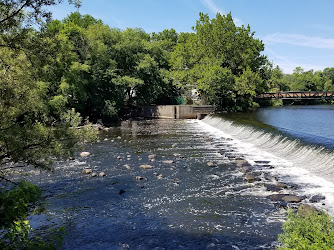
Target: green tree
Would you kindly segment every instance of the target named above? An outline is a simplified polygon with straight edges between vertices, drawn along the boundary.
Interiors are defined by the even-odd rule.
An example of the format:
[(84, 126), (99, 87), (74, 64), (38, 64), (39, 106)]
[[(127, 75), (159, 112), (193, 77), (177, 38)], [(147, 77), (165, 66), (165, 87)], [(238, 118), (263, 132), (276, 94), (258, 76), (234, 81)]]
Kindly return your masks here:
[(41, 168), (50, 168), (51, 158), (55, 159), (71, 155), (74, 145), (96, 136), (89, 123), (80, 130), (75, 128), (83, 123), (82, 118), (73, 110), (66, 110), (65, 106), (66, 100), (60, 96), (56, 95), (52, 88), (52, 82), (45, 81), (42, 72), (46, 75), (50, 67), (44, 65), (51, 59), (45, 55), (48, 51), (45, 46), (49, 41), (36, 39), (38, 33), (31, 28), (32, 21), (42, 21), (48, 18), (49, 14), (44, 8), (61, 1), (45, 1), (41, 0), (21, 1), (10, 1), (0, 2), (0, 75), (0, 179), (2, 180), (0, 192), (0, 248), (5, 249), (14, 249), (52, 247), (50, 245), (28, 239), (28, 235), (31, 229), (27, 217), (28, 213), (35, 209), (40, 200), (41, 192), (37, 187), (25, 182), (15, 183), (8, 178), (8, 173), (17, 167), (30, 165)]
[[(250, 27), (237, 27), (234, 23), (231, 14), (225, 15), (216, 14), (216, 18), (211, 20), (207, 14), (200, 13), (200, 17), (193, 29), (195, 33), (189, 34), (190, 33), (181, 34), (178, 38), (178, 43), (172, 53), (171, 59), (173, 68), (173, 72), (176, 82), (183, 86), (194, 86), (204, 93), (209, 104), (216, 104), (219, 108), (229, 110), (236, 110), (245, 109), (253, 105), (252, 99), (258, 94), (268, 89), (267, 81), (264, 69), (267, 63), (267, 58), (260, 53), (265, 49), (263, 43), (254, 37), (254, 32), (251, 32)], [(219, 80), (213, 76), (213, 72), (219, 72), (223, 75), (218, 76)]]
[(279, 66), (274, 67), (276, 68), (271, 69), (269, 81), (269, 84), (272, 92), (283, 91), (289, 91), (290, 88), (288, 79), (285, 76), (282, 70)]

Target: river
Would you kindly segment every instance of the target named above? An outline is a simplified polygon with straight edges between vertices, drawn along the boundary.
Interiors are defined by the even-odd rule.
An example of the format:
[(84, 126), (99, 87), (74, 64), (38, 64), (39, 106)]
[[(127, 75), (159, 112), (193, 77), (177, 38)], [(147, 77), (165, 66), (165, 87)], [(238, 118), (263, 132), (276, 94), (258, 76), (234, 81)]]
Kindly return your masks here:
[[(326, 199), (314, 205), (331, 210), (333, 206), (332, 166), (333, 162), (333, 133), (320, 129), (322, 134), (315, 134), (317, 129), (304, 130), (296, 113), (307, 112), (307, 107), (285, 107), (275, 109), (259, 109), (256, 113), (230, 115), (220, 114), (209, 116), (202, 121), (192, 120), (158, 120), (126, 121), (101, 135), (101, 139), (98, 143), (86, 145), (84, 149), (92, 154), (88, 157), (80, 157), (78, 151), (75, 159), (57, 163), (53, 172), (30, 171), (31, 180), (47, 191), (47, 214), (31, 217), (32, 224), (37, 234), (43, 234), (56, 225), (64, 225), (68, 232), (64, 241), (64, 249), (273, 249), (277, 243), (277, 236), (281, 231), (281, 226), (286, 214), (286, 207), (295, 204), (279, 204), (271, 201), (267, 196), (276, 192), (267, 188), (281, 181), (290, 187), (283, 191), (301, 196), (304, 203), (310, 203), (311, 195), (322, 194)], [(235, 164), (235, 158), (246, 159), (252, 166), (256, 181), (249, 183), (245, 181), (245, 174)], [(334, 119), (332, 106), (310, 106), (311, 112), (324, 112), (323, 118)], [(84, 168), (91, 168), (98, 173), (105, 172), (105, 177), (92, 177), (81, 173)], [(325, 124), (333, 131), (333, 122), (326, 123), (312, 118), (318, 128)], [(296, 120), (296, 126), (292, 121), (284, 123), (281, 118), (290, 118)], [(153, 169), (143, 169), (139, 167), (144, 164), (152, 165)], [(299, 117), (308, 118), (312, 116), (306, 114)], [(284, 114), (295, 112), (293, 116)], [(310, 139), (310, 135), (320, 140)], [(137, 180), (139, 175), (144, 180)], [(211, 161), (215, 166), (209, 166)]]

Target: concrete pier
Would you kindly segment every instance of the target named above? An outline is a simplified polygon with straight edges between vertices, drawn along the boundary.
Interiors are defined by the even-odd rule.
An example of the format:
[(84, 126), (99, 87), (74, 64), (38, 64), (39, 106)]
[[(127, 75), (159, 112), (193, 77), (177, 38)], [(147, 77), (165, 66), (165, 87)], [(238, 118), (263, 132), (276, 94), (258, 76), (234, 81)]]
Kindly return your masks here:
[(142, 111), (142, 115), (145, 117), (152, 118), (159, 118), (182, 119), (200, 119), (204, 118), (207, 114), (213, 113), (215, 111), (215, 107), (210, 105), (203, 106), (183, 105), (153, 105), (151, 106), (144, 106)]

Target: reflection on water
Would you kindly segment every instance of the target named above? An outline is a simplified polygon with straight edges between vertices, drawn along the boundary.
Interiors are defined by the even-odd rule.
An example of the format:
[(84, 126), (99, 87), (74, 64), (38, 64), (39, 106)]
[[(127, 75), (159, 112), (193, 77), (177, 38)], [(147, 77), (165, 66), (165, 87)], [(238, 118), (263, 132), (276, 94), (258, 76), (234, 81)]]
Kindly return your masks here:
[[(49, 191), (48, 206), (48, 214), (44, 217), (33, 217), (33, 224), (39, 228), (39, 233), (47, 228), (40, 225), (47, 223), (51, 227), (55, 224), (65, 224), (68, 234), (65, 238), (65, 249), (257, 249), (272, 248), (281, 230), (281, 223), (283, 216), (266, 197), (267, 192), (261, 181), (254, 183), (245, 183), (243, 175), (234, 165), (231, 158), (224, 157), (219, 151), (233, 152), (232, 144), (226, 138), (210, 133), (195, 121), (152, 120), (136, 122), (123, 122), (121, 126), (112, 128), (99, 143), (87, 146), (85, 150), (93, 154), (89, 157), (58, 163), (53, 173), (43, 173), (36, 175), (33, 181)], [(80, 172), (88, 166), (98, 173), (102, 171), (106, 173), (106, 177), (93, 177), (85, 176)], [(149, 164), (155, 168), (145, 170), (138, 167), (142, 164)], [(208, 161), (214, 162), (218, 167), (208, 167)], [(148, 160), (151, 154), (157, 155), (152, 160)], [(136, 180), (136, 176), (142, 176), (144, 180)], [(124, 167), (127, 163), (132, 169)]]

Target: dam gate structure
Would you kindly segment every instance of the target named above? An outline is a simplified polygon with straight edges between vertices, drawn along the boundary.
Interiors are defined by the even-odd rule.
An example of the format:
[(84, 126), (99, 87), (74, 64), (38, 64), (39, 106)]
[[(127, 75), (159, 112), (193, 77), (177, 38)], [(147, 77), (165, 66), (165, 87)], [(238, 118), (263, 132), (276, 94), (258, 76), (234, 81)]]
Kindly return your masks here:
[(149, 106), (144, 106), (142, 109), (142, 116), (146, 117), (147, 118), (157, 118), (180, 119), (202, 119), (207, 115), (214, 112), (215, 110), (215, 106), (209, 105), (202, 105), (198, 106), (194, 105), (151, 105)]

